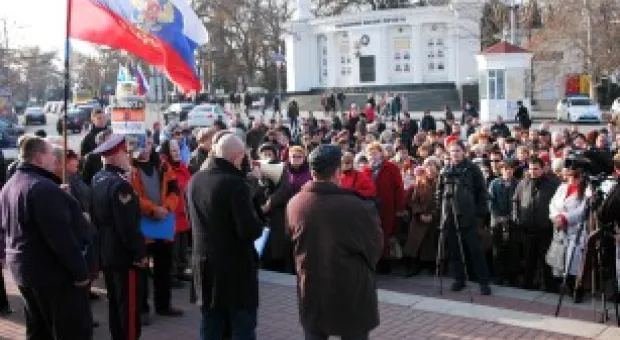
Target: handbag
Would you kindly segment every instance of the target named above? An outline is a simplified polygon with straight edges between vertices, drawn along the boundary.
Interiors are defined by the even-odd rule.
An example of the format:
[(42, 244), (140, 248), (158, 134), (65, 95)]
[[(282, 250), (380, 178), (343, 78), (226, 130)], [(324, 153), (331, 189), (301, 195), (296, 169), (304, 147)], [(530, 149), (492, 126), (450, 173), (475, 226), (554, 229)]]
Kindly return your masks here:
[(553, 237), (552, 241), (548, 250), (546, 254), (545, 259), (546, 263), (552, 268), (554, 276), (559, 276), (563, 275), (565, 268), (565, 264), (566, 252), (568, 244), (568, 238), (564, 232), (555, 231)]
[(403, 250), (397, 238), (393, 236), (389, 239), (388, 243), (389, 249), (389, 257), (393, 259), (402, 259), (403, 257)]

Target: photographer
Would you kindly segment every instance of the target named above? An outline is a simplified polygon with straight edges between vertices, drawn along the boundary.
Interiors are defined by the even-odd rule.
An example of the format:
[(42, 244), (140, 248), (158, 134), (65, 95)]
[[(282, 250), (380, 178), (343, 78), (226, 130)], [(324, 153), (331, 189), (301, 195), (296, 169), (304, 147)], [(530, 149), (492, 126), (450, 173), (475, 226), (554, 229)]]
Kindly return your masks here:
[[(449, 149), (451, 166), (443, 170), (439, 182), (437, 195), (441, 200), (441, 229), (447, 232), (447, 239), (449, 250), (451, 266), (455, 280), (451, 288), (452, 291), (461, 291), (465, 286), (465, 258), (458, 241), (462, 242), (463, 250), (468, 249), (475, 273), (479, 282), (482, 295), (490, 295), (489, 277), (487, 265), (481, 248), (477, 231), (479, 220), (487, 214), (487, 192), (484, 178), (479, 168), (469, 160), (465, 159), (465, 148), (461, 141), (455, 141), (449, 145)], [(454, 212), (459, 225), (455, 224)], [(460, 233), (460, 240), (457, 234)]]

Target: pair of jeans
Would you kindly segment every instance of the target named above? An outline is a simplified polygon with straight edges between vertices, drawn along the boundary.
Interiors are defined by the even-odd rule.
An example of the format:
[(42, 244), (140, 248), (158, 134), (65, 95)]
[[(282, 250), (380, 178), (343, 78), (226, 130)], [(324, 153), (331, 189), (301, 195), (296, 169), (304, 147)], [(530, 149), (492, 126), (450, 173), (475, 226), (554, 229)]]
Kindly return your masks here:
[(200, 331), (200, 340), (222, 340), (223, 336), (225, 322), (229, 322), (232, 330), (232, 340), (256, 340), (257, 314), (257, 309), (208, 309), (203, 307)]
[[(327, 340), (329, 339), (329, 335), (321, 333), (322, 332), (316, 332), (308, 330), (304, 330), (304, 336), (305, 340)], [(340, 340), (368, 340), (370, 335), (366, 332), (360, 332), (359, 334), (345, 335), (340, 336)]]

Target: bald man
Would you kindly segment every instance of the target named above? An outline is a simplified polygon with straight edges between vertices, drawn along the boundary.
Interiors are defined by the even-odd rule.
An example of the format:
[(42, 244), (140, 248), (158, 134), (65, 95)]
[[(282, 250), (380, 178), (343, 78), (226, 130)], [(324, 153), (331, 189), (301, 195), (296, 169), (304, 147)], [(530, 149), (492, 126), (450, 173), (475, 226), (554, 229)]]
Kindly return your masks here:
[(196, 173), (188, 185), (186, 193), (186, 208), (192, 228), (193, 244), (193, 258), (192, 263), (197, 304), (202, 307), (202, 320), (200, 334), (201, 340), (221, 339), (224, 322), (230, 320), (232, 331), (239, 339), (256, 339), (255, 331), (257, 320), (258, 296), (258, 256), (252, 243), (261, 235), (263, 224), (258, 217), (252, 202), (250, 190), (246, 183), (246, 173), (243, 169), (246, 148), (244, 142), (236, 135), (229, 133), (218, 137), (212, 148), (213, 157), (207, 162), (206, 170)]

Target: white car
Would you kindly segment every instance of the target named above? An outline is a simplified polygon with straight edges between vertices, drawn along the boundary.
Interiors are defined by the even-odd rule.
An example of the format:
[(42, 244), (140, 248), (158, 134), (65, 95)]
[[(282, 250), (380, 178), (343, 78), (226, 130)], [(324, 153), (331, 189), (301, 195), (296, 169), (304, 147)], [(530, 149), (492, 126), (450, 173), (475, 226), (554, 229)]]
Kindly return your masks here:
[(216, 120), (221, 120), (228, 126), (230, 118), (230, 114), (225, 111), (221, 106), (213, 104), (203, 104), (195, 107), (188, 113), (187, 120), (188, 126), (192, 128), (197, 127), (209, 127), (213, 125)]
[(580, 121), (599, 122), (602, 120), (602, 113), (599, 105), (586, 96), (570, 96), (560, 100), (557, 105), (556, 110), (557, 116), (557, 120), (560, 121), (576, 122)]
[(620, 114), (620, 96), (613, 101), (612, 107), (611, 105), (611, 110), (613, 114)]

